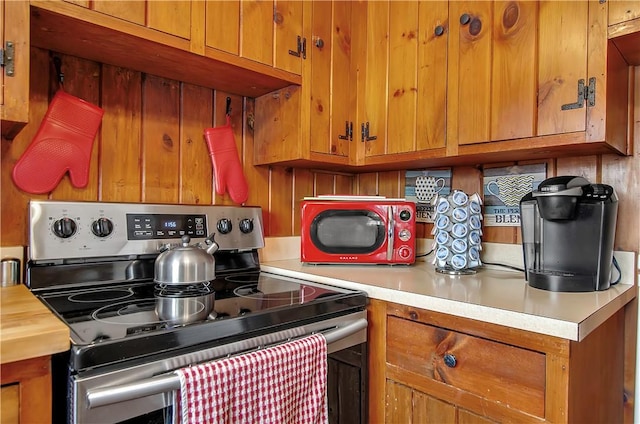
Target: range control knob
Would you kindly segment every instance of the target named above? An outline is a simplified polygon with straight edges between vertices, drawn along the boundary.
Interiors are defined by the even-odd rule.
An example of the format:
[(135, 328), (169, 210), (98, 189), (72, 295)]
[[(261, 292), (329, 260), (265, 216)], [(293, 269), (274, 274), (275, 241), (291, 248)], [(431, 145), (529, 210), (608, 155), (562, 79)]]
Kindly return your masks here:
[(68, 238), (72, 236), (76, 233), (77, 226), (76, 222), (72, 219), (68, 218), (62, 218), (55, 221), (52, 226), (52, 230), (55, 235), (60, 238)]
[(247, 233), (251, 233), (254, 229), (253, 220), (248, 218), (244, 218), (246, 219), (242, 219), (239, 223), (239, 227), (241, 232), (247, 234)]
[(100, 218), (92, 223), (91, 229), (92, 233), (98, 237), (106, 237), (110, 235), (113, 231), (113, 225), (112, 221), (106, 218)]
[(220, 219), (217, 223), (217, 229), (220, 234), (227, 234), (231, 232), (232, 230), (232, 223), (230, 219), (224, 218)]

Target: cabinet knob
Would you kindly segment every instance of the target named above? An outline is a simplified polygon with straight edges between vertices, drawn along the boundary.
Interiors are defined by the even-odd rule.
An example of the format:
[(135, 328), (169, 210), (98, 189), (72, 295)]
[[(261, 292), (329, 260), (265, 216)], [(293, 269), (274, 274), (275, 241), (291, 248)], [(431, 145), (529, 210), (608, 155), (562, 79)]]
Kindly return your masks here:
[(471, 20), (471, 18), (469, 14), (465, 13), (460, 16), (460, 24), (465, 25), (467, 25)]
[(447, 353), (446, 353), (443, 358), (445, 365), (451, 368), (453, 368), (457, 365), (457, 361), (455, 356), (453, 354)]
[(439, 36), (443, 35), (444, 31), (444, 27), (442, 25), (438, 25), (437, 27), (436, 25), (434, 32), (435, 36)]
[(315, 41), (315, 46), (320, 49), (322, 49), (324, 46), (324, 42), (321, 38), (317, 38)]

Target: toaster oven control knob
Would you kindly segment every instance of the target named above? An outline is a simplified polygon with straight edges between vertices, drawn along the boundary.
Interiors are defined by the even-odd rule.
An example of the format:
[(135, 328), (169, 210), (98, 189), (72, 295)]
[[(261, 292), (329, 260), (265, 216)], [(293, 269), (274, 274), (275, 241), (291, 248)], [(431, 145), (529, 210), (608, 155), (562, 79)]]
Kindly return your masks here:
[(408, 229), (404, 229), (400, 231), (399, 230), (398, 236), (401, 241), (406, 242), (411, 239), (411, 233)]
[(110, 235), (113, 231), (113, 225), (112, 221), (106, 218), (100, 218), (92, 223), (91, 230), (94, 235), (98, 237), (106, 237)]
[(217, 223), (217, 229), (220, 234), (227, 234), (231, 232), (232, 228), (232, 224), (231, 220), (227, 218), (222, 218), (224, 219), (220, 219)]
[(240, 231), (245, 234), (250, 233), (252, 232), (254, 227), (253, 224), (253, 220), (247, 218), (240, 220), (239, 225)]
[(60, 238), (68, 238), (72, 236), (76, 233), (77, 226), (76, 222), (72, 219), (68, 218), (64, 218), (57, 220), (53, 223), (52, 230), (55, 235)]
[(411, 213), (410, 211), (405, 209), (400, 212), (399, 216), (402, 221), (408, 221), (411, 217)]
[(398, 254), (400, 258), (405, 259), (409, 259), (412, 254), (412, 250), (408, 247), (407, 246), (403, 246), (398, 249)]

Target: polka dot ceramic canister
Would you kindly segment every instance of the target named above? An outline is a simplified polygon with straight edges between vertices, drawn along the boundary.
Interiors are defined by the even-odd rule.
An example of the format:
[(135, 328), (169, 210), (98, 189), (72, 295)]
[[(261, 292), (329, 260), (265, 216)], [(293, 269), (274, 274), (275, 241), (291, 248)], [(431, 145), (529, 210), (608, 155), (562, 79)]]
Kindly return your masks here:
[(470, 196), (459, 190), (454, 190), (450, 195), (433, 197), (432, 201), (435, 211), (435, 216), (432, 234), (434, 238), (434, 258), (433, 262), (437, 271), (445, 273), (457, 274), (474, 273), (474, 269), (482, 265), (480, 258), (482, 229), (482, 204), (480, 196), (476, 193)]

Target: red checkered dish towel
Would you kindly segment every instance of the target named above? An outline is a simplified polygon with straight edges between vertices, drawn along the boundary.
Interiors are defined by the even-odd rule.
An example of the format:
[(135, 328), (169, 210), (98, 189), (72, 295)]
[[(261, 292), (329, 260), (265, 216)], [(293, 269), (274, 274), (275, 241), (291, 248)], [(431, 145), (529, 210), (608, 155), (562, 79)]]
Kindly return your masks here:
[(327, 345), (323, 335), (313, 335), (304, 338), (244, 354), (181, 369), (174, 372), (180, 377), (181, 388), (177, 398), (176, 408), (182, 424), (208, 424), (219, 423), (232, 424), (259, 423), (266, 424), (303, 423), (323, 424), (328, 422), (326, 389), (327, 381)]

